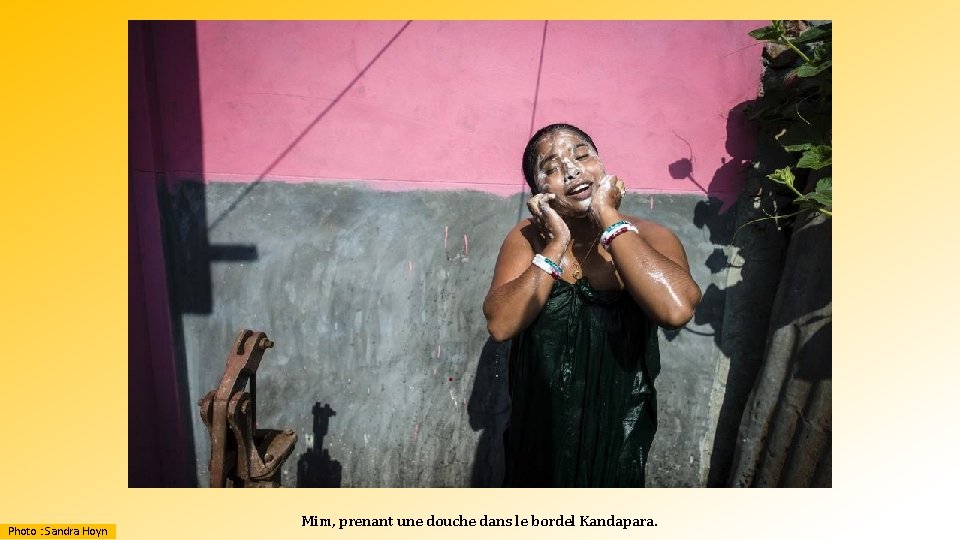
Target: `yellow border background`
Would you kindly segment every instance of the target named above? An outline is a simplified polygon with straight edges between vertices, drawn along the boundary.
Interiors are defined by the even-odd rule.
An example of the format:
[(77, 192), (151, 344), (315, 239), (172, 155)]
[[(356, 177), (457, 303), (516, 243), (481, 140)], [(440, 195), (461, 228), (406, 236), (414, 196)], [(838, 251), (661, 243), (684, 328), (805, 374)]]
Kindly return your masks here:
[[(855, 5), (813, 0), (786, 6), (769, 2), (670, 2), (658, 8), (631, 1), (555, 1), (526, 7), (498, 0), (457, 7), (448, 2), (205, 1), (122, 2), (111, 8), (75, 2), (37, 4), (6, 11), (0, 34), (3, 82), (3, 186), (0, 228), (5, 238), (0, 319), (6, 342), (0, 369), (0, 483), (0, 523), (116, 523), (120, 539), (227, 537), (236, 539), (455, 535), (475, 538), (486, 534), (618, 537), (640, 534), (669, 538), (801, 538), (879, 533), (924, 538), (955, 530), (949, 494), (959, 485), (955, 462), (960, 440), (954, 395), (960, 379), (953, 335), (957, 299), (951, 278), (958, 265), (953, 236), (958, 174), (947, 162), (957, 140), (955, 11), (944, 1), (920, 0), (897, 12), (879, 3)], [(776, 17), (834, 19), (836, 191), (834, 261), (834, 402), (833, 489), (824, 490), (480, 490), (462, 489), (236, 490), (127, 489), (126, 440), (127, 363), (126, 292), (127, 20), (145, 18), (210, 19), (474, 19), (762, 19)], [(324, 517), (568, 515), (651, 517), (660, 526), (646, 529), (357, 529), (340, 531), (300, 527), (302, 514)]]

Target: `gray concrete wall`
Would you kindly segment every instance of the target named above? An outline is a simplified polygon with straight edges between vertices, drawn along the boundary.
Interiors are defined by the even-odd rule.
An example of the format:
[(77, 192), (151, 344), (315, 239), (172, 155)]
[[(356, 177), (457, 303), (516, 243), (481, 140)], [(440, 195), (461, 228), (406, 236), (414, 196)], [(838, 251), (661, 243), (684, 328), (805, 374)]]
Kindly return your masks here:
[[(310, 183), (204, 184), (186, 182), (164, 197), (164, 217), (176, 317), (182, 325), (182, 347), (191, 404), (217, 385), (232, 338), (243, 328), (265, 331), (277, 345), (265, 353), (258, 377), (258, 425), (296, 430), (300, 440), (283, 470), (284, 486), (495, 486), (502, 477), (502, 449), (498, 446), (508, 413), (505, 348), (488, 340), (481, 308), (502, 238), (520, 217), (521, 197), (504, 198), (477, 192), (379, 192), (351, 183)], [(722, 345), (723, 326), (736, 324), (723, 312), (729, 300), (723, 292), (736, 283), (741, 268), (729, 269), (738, 248), (729, 244), (737, 217), (736, 208), (720, 214), (718, 201), (696, 196), (652, 195), (628, 194), (621, 210), (660, 222), (673, 230), (684, 243), (694, 277), (706, 294), (694, 320), (682, 331), (661, 332), (662, 371), (658, 381), (660, 420), (648, 470), (649, 486), (707, 486), (713, 454), (726, 454), (730, 433), (715, 433), (722, 409), (731, 407), (727, 394), (731, 358)], [(209, 438), (198, 414), (194, 414), (193, 433), (199, 486), (208, 485)], [(741, 287), (737, 302), (749, 310), (752, 293)]]

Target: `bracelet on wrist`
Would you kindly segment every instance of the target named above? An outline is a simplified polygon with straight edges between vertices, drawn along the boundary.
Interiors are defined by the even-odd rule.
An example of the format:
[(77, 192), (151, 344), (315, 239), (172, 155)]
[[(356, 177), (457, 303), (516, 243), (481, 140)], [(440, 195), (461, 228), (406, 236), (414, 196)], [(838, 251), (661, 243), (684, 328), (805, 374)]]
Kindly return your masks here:
[(632, 231), (638, 234), (638, 231), (636, 227), (628, 221), (623, 220), (615, 223), (606, 228), (606, 229), (601, 236), (601, 243), (606, 250), (610, 251), (610, 245), (613, 239), (628, 231)]
[(558, 264), (540, 254), (536, 254), (533, 259), (532, 263), (549, 274), (555, 279), (560, 279), (563, 272), (562, 267)]

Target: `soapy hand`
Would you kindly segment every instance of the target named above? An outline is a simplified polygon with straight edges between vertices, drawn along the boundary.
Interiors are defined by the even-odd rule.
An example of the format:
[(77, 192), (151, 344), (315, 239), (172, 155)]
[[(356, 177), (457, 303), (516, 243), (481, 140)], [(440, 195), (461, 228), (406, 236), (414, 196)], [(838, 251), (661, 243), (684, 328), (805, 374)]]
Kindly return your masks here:
[(549, 203), (556, 199), (556, 195), (551, 193), (542, 193), (533, 196), (528, 200), (527, 205), (539, 230), (542, 237), (548, 242), (558, 241), (565, 252), (571, 238), (569, 229), (564, 221), (556, 211)]
[(599, 221), (600, 215), (605, 212), (618, 210), (621, 204), (623, 196), (626, 190), (623, 181), (613, 175), (607, 174), (599, 182), (591, 203), (590, 212), (593, 218)]

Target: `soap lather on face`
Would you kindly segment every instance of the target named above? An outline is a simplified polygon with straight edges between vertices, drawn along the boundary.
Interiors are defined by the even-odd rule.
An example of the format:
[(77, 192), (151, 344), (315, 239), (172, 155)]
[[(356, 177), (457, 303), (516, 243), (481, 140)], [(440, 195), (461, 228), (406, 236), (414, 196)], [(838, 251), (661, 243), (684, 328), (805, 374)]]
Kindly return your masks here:
[(555, 198), (551, 203), (557, 211), (564, 215), (581, 215), (589, 210), (593, 196), (602, 179), (606, 176), (603, 165), (592, 143), (573, 131), (561, 129), (544, 135), (536, 145), (536, 182), (539, 192), (554, 194)]

